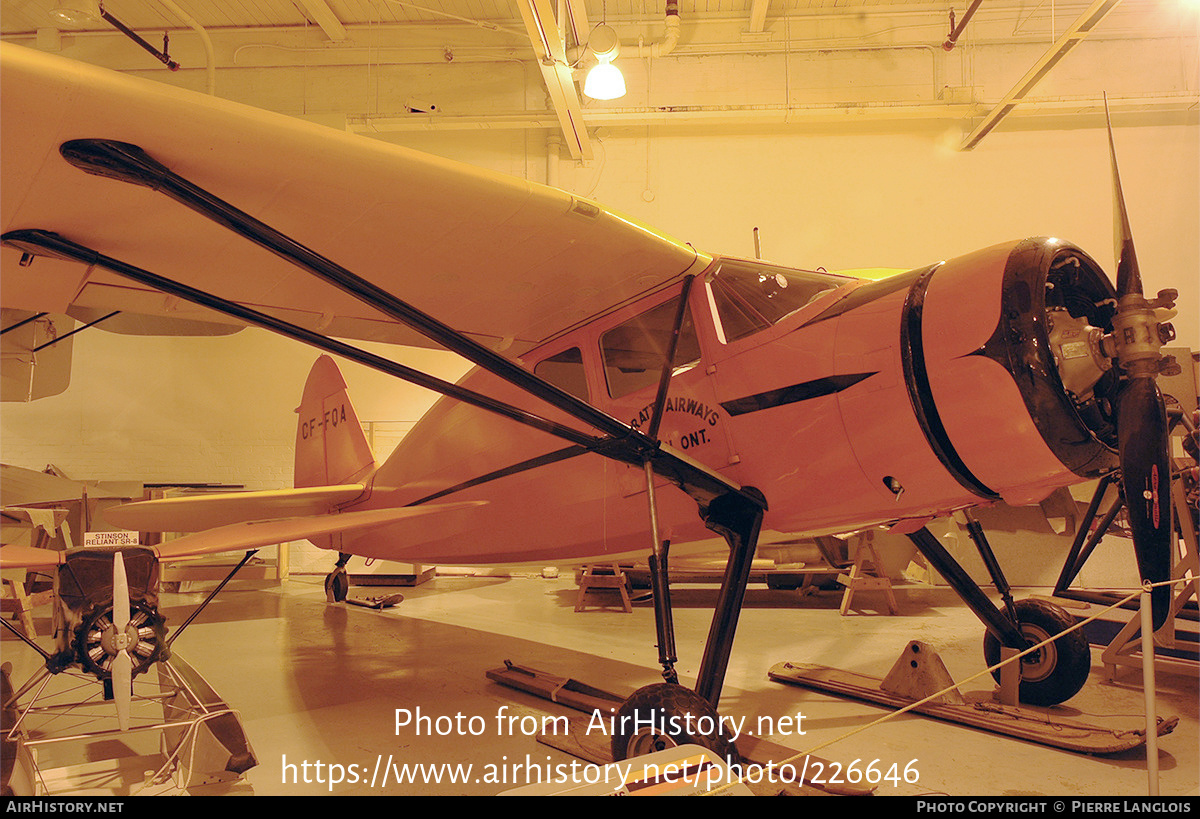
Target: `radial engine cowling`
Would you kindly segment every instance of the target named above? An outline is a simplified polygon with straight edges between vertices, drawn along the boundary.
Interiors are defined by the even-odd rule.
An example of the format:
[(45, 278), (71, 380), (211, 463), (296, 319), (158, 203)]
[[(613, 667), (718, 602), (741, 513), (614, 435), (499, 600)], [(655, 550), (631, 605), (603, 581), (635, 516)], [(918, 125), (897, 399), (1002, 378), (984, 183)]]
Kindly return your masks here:
[(1118, 377), (1103, 349), (1103, 336), (1111, 331), (1116, 304), (1114, 290), (1096, 263), (1079, 249), (1060, 240), (1040, 238), (998, 246), (952, 260), (930, 269), (911, 289), (903, 321), (902, 340), (913, 401), (926, 436), (957, 480), (979, 497), (1001, 499), (1014, 505), (1039, 501), (1056, 486), (1105, 474), (1117, 466), (1114, 401)]

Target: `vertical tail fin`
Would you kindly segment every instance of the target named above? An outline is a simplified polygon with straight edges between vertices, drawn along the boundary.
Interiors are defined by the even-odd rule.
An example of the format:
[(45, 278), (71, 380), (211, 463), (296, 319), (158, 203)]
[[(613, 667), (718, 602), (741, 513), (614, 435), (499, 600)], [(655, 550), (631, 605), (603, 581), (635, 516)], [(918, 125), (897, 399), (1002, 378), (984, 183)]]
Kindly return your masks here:
[(314, 364), (308, 376), (300, 405), (296, 411), (299, 415), (295, 451), (295, 487), (322, 486), (362, 482), (375, 468), (375, 462), (367, 439), (349, 398), (346, 384), (335, 362), (327, 355), (323, 355)]

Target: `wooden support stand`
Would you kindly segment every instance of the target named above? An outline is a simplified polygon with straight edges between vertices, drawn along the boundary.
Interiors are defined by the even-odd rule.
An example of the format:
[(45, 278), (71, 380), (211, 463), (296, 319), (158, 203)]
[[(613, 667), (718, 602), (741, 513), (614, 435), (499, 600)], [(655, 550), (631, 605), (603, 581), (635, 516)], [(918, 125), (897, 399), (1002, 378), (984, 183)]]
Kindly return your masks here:
[(16, 615), (16, 619), (27, 637), (35, 638), (37, 634), (32, 615), (35, 600), (25, 593), (24, 579), (15, 577), (3, 577), (3, 594), (0, 598), (0, 610), (5, 614), (11, 613)]
[(619, 595), (621, 606), (624, 612), (632, 613), (629, 578), (618, 564), (597, 564), (585, 566), (579, 581), (579, 591), (575, 608), (576, 612), (583, 611), (589, 606), (588, 595), (593, 592), (601, 592), (602, 603), (591, 603), (591, 607), (604, 608), (613, 607), (611, 592), (616, 591)]
[[(26, 581), (31, 573), (23, 569), (8, 570), (2, 580), (2, 592), (0, 596), (0, 612), (6, 614), (13, 613), (27, 637), (35, 638), (37, 634), (32, 615), (35, 606), (50, 604), (53, 600), (53, 591), (49, 590), (26, 594)], [(30, 525), (30, 544), (36, 548), (53, 549), (60, 544), (62, 548), (72, 548), (71, 530), (66, 522), (70, 510), (55, 508), (46, 509), (36, 508), (29, 509), (10, 507), (5, 510), (6, 517), (15, 518)]]
[(890, 579), (885, 576), (879, 576), (882, 564), (872, 540), (866, 539), (858, 548), (855, 561), (848, 574), (839, 574), (838, 580), (845, 588), (840, 608), (840, 614), (845, 616), (851, 608), (854, 594), (860, 591), (882, 591), (885, 595), (890, 615), (895, 615), (899, 610)]

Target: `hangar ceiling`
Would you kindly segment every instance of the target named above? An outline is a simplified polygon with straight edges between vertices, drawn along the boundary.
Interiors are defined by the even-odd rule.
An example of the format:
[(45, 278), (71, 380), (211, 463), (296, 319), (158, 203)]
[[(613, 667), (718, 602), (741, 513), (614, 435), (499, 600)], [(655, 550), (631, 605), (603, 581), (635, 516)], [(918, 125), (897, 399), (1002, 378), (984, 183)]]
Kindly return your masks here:
[[(914, 0), (678, 0), (677, 27), (662, 0), (120, 0), (106, 0), (103, 10), (159, 49), (168, 33), (168, 53), (183, 66), (175, 74), (103, 19), (67, 24), (52, 16), (53, 8), (86, 6), (83, 0), (2, 0), (0, 18), (4, 39), (382, 137), (442, 129), (541, 129), (561, 140), (564, 156), (590, 157), (589, 128), (789, 125), (825, 129), (938, 122), (959, 128), (962, 149), (971, 149), (994, 128), (1094, 126), (1106, 94), (1117, 117), (1128, 122), (1196, 122), (1198, 97), (1197, 0), (957, 0), (945, 4)], [(583, 71), (596, 61), (583, 44), (601, 21), (617, 29), (629, 94), (603, 103), (581, 94)], [(953, 48), (944, 45), (956, 25), (962, 30)]]

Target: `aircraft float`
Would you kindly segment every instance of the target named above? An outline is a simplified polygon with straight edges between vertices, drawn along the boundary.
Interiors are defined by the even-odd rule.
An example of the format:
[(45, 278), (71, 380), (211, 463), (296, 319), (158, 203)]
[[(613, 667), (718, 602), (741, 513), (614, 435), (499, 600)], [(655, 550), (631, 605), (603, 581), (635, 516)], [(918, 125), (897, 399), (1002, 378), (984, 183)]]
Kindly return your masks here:
[[(924, 526), (936, 517), (993, 503), (1036, 503), (1058, 488), (1120, 471), (1141, 576), (1154, 583), (1169, 579), (1172, 526), (1166, 416), (1157, 383), (1175, 293), (1145, 298), (1112, 150), (1120, 249), (1115, 288), (1084, 250), (1052, 237), (1017, 240), (876, 281), (707, 254), (570, 193), (5, 44), (2, 48), (4, 308), (92, 317), (118, 312), (262, 327), (443, 394), (384, 464), (374, 464), (333, 359), (321, 356), (305, 384), (298, 420), (295, 489), (133, 503), (109, 514), (112, 523), (131, 530), (196, 532), (157, 548), (161, 559), (305, 538), (340, 554), (327, 585), (336, 600), (346, 596), (345, 563), (351, 555), (427, 564), (589, 563), (650, 556), (662, 682), (632, 694), (621, 713), (715, 714), (757, 542), (763, 532), (817, 535), (881, 526), (906, 534), (984, 623), (989, 661), (1005, 646), (1019, 650), (1063, 631), (1072, 620), (1047, 602), (1015, 601), (980, 526), (969, 528), (1004, 602), (997, 607)], [(694, 691), (678, 683), (669, 594), (668, 549), (710, 548), (724, 539), (729, 558)], [(1021, 698), (1042, 705), (1066, 701), (1083, 686), (1091, 666), (1088, 645), (1077, 631), (1023, 658)], [(343, 338), (445, 347), (477, 366), (454, 385), (350, 345)], [(614, 759), (688, 741), (730, 751), (727, 737), (663, 734), (642, 729), (613, 736)], [(1156, 622), (1164, 619), (1171, 593), (1163, 586), (1154, 591)]]

